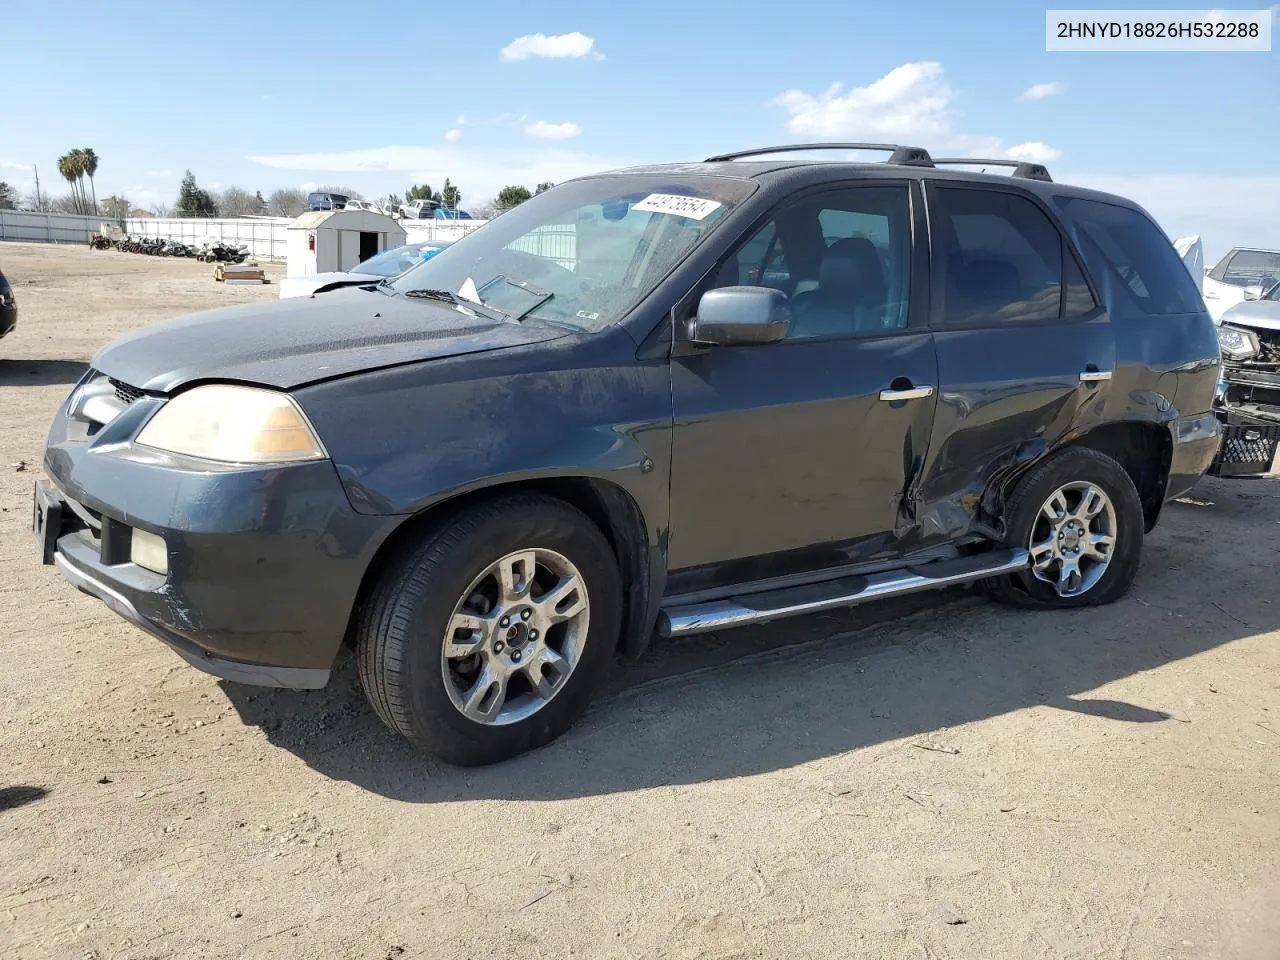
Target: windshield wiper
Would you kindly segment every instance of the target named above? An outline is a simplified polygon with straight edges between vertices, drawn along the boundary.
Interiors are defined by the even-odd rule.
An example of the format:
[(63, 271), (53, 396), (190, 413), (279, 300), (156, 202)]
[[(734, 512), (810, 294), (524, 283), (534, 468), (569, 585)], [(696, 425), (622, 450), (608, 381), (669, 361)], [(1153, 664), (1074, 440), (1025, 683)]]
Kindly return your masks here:
[(410, 298), (416, 298), (437, 300), (457, 305), (461, 304), (463, 301), (454, 294), (447, 290), (429, 289), (414, 289), (405, 291), (404, 296)]
[(498, 309), (485, 304), (461, 298), (448, 290), (428, 289), (415, 289), (404, 292), (404, 296), (408, 298), (428, 299), (443, 302), (473, 310), (481, 313), (490, 319), (511, 320), (510, 316)]

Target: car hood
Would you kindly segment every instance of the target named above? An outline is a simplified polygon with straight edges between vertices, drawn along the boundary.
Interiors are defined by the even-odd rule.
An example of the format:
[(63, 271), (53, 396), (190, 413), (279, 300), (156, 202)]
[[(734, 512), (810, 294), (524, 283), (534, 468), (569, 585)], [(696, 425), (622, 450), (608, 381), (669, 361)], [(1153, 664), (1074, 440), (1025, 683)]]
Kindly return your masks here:
[(565, 336), (568, 331), (529, 319), (519, 323), (474, 316), (446, 304), (354, 288), (311, 299), (289, 299), (205, 312), (143, 329), (107, 345), (91, 362), (95, 370), (145, 391), (169, 392), (191, 382), (206, 380), (245, 382), (288, 389), (323, 380), (395, 365), (550, 341)]
[(1257, 301), (1242, 301), (1224, 312), (1220, 322), (1239, 326), (1273, 330), (1280, 330), (1280, 301), (1259, 300)]

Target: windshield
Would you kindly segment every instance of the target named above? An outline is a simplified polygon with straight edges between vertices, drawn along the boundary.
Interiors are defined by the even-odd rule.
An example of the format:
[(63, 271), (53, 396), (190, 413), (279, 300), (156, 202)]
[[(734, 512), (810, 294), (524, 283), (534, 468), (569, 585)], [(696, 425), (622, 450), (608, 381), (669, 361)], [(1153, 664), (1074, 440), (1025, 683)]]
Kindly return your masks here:
[(1232, 256), (1221, 279), (1228, 283), (1247, 286), (1260, 282), (1267, 284), (1273, 280), (1280, 279), (1280, 252), (1266, 251), (1242, 250)]
[(443, 241), (428, 242), (404, 245), (385, 251), (357, 265), (351, 272), (360, 274), (388, 278), (398, 276), (410, 268), (438, 253), (447, 243)]
[(649, 175), (602, 176), (567, 183), (521, 204), (395, 280), (391, 286), (398, 291), (437, 290), (489, 304), (515, 318), (527, 316), (594, 331), (617, 322), (659, 284), (724, 217), (755, 188), (750, 181), (700, 176), (674, 178)]

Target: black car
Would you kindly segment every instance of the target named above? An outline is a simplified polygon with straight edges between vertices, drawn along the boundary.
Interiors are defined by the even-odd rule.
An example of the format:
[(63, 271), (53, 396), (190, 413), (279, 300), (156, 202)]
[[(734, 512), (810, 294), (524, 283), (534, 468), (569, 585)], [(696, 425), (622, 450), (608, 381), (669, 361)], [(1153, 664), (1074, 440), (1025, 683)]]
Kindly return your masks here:
[(16, 300), (9, 282), (2, 272), (0, 272), (0, 339), (16, 329), (17, 319), (17, 309)]
[(802, 162), (787, 147), (582, 177), (533, 198), (393, 281), (309, 298), (219, 310), (140, 331), (105, 347), (55, 418), (35, 496), (38, 546), (66, 577), (203, 669), (231, 681), (305, 688), (323, 687), (344, 641), (353, 646), (362, 686), (383, 721), (424, 750), (455, 763), (487, 763), (551, 740), (578, 718), (616, 652), (636, 656), (655, 635), (686, 636), (951, 584), (977, 583), (993, 597), (1029, 608), (1072, 608), (1118, 600), (1133, 582), (1144, 539), (1166, 502), (1194, 486), (1214, 458), (1221, 430), (1213, 408), (1220, 356), (1214, 325), (1170, 242), (1141, 208), (1122, 198), (1054, 183), (1042, 166), (1018, 164), (1010, 177), (960, 171), (920, 149), (902, 147), (886, 163)]
[(324, 191), (310, 192), (307, 198), (307, 211), (325, 211), (345, 209), (350, 198), (345, 195)]

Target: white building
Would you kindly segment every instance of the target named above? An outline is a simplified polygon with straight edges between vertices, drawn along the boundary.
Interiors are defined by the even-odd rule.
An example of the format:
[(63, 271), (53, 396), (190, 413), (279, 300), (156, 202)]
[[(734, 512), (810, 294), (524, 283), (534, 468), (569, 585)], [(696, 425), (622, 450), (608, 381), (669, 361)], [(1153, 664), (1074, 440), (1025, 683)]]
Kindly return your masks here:
[(352, 270), (356, 265), (385, 250), (402, 245), (406, 242), (406, 232), (398, 222), (380, 213), (362, 210), (308, 211), (289, 224), (287, 243), (287, 277), (309, 276), (319, 273), (346, 272)]

